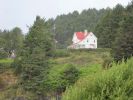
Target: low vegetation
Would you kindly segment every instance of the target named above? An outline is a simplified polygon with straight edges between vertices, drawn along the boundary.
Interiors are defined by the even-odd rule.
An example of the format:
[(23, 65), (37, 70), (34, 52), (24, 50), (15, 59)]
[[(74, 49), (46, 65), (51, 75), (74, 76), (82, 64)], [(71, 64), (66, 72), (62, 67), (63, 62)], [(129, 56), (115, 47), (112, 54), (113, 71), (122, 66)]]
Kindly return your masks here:
[(133, 74), (133, 58), (132, 58), (126, 62), (123, 61), (121, 64), (116, 64), (114, 63), (112, 67), (108, 70), (100, 70), (96, 73), (91, 74), (83, 78), (79, 79), (77, 83), (73, 86), (67, 89), (65, 93), (63, 95), (63, 100), (132, 100), (133, 98), (133, 80), (132, 82)]

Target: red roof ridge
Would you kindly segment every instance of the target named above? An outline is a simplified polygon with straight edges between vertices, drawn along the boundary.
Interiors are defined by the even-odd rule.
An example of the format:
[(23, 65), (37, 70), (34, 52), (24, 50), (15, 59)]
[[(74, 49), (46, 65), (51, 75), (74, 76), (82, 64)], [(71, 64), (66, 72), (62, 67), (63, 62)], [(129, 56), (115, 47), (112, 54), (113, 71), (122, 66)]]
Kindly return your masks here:
[[(71, 45), (75, 45), (83, 41), (90, 34), (90, 32), (87, 33), (87, 35), (85, 35), (83, 39), (78, 42)], [(83, 34), (85, 34), (84, 32), (79, 32)], [(77, 32), (74, 32), (77, 33)], [(77, 35), (76, 36), (77, 36)], [(77, 37), (78, 38), (78, 37)]]
[(87, 37), (89, 33), (87, 32), (88, 33), (82, 32), (75, 32), (76, 34), (76, 36), (78, 40), (82, 40), (86, 38)]

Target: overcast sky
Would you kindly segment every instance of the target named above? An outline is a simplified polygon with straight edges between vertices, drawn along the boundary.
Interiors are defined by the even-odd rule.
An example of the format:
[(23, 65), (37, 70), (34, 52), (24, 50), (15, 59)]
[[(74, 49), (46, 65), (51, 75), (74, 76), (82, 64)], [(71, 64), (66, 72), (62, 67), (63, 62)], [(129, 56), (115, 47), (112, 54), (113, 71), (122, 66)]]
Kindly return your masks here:
[(52, 18), (54, 18), (58, 15), (62, 14), (66, 14), (75, 10), (79, 11), (80, 12), (84, 9), (92, 8), (96, 8), (99, 9), (109, 7), (113, 8), (115, 5), (119, 3), (125, 6), (132, 0), (0, 0), (0, 29), (11, 29), (16, 26), (20, 27), (23, 31), (23, 32), (27, 32), (27, 28), (26, 25), (32, 25), (34, 20), (35, 20), (36, 15), (40, 15), (41, 17), (45, 17), (46, 19), (54, 17)]

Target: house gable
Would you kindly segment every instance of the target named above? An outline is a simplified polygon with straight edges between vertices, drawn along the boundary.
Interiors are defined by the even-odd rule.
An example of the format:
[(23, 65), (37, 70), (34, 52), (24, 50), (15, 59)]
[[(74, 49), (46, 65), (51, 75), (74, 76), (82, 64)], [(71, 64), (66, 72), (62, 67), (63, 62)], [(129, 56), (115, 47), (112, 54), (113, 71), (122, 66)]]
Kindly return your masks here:
[(73, 40), (72, 38), (73, 44), (69, 47), (75, 49), (85, 48), (89, 49), (90, 48), (97, 48), (97, 37), (91, 32), (87, 33), (89, 32), (75, 32), (73, 36)]

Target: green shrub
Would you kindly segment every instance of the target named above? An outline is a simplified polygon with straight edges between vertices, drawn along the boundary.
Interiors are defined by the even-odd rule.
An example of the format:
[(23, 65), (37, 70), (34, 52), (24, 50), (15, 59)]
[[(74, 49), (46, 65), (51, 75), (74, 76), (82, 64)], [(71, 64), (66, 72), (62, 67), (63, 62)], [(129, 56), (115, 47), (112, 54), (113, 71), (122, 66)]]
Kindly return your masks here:
[(61, 49), (59, 49), (54, 52), (54, 57), (66, 57), (70, 55), (69, 51), (67, 50)]
[(111, 57), (106, 57), (105, 56), (104, 61), (102, 65), (103, 68), (106, 69), (110, 68), (112, 66), (113, 60)]
[(11, 65), (13, 61), (12, 59), (1, 59), (0, 62), (0, 73), (4, 72), (5, 71), (9, 68), (10, 68)]
[(73, 86), (67, 89), (63, 96), (63, 99), (61, 100), (132, 100), (133, 98), (133, 58), (132, 58), (125, 63), (124, 61), (120, 64), (119, 65), (113, 64), (111, 68), (108, 70), (104, 70), (98, 73), (90, 75), (84, 78), (82, 78)]
[(48, 91), (53, 92), (61, 93), (61, 92), (65, 91), (66, 87), (67, 87), (73, 84), (77, 81), (79, 75), (79, 71), (72, 65), (71, 64), (67, 64), (63, 66), (54, 66), (50, 71), (48, 75), (48, 81), (47, 79), (44, 83)]
[(3, 51), (0, 51), (0, 59), (4, 59), (8, 57), (8, 56), (7, 52)]

